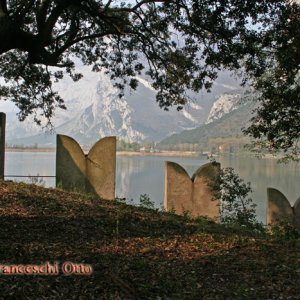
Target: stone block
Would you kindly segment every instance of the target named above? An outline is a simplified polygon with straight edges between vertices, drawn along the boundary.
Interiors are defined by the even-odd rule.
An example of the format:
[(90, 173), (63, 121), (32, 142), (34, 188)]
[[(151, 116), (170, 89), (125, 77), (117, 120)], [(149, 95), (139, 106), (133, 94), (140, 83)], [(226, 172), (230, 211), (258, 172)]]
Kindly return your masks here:
[(191, 212), (193, 208), (192, 205), (192, 199), (193, 183), (191, 179), (185, 169), (176, 163), (167, 161), (165, 164), (165, 184), (164, 207), (167, 211), (174, 210), (177, 214), (181, 214), (185, 211)]
[(267, 224), (271, 224), (275, 222), (284, 219), (288, 219), (286, 220), (292, 221), (293, 215), (293, 210), (289, 202), (285, 196), (279, 191), (277, 189), (271, 188), (267, 188), (268, 198), (267, 219)]
[(299, 230), (300, 232), (300, 196), (296, 201), (293, 207), (294, 217), (295, 224), (296, 226)]
[(86, 166), (87, 178), (89, 182), (87, 186), (87, 192), (94, 193), (100, 196), (104, 199), (108, 199), (112, 200), (115, 199), (115, 189), (116, 167), (116, 137), (105, 137), (97, 142), (90, 150), (86, 158)]
[(85, 155), (79, 144), (72, 138), (68, 136), (64, 135), (57, 135), (56, 161), (56, 186), (60, 186), (64, 189), (70, 191), (75, 191), (85, 193), (86, 191), (86, 160)]
[(100, 140), (93, 146), (87, 155), (85, 155), (80, 146), (74, 139), (64, 135), (57, 135), (56, 166), (56, 185), (68, 190), (94, 194), (104, 199), (111, 200), (115, 199), (116, 155), (116, 137), (107, 137)]
[(0, 115), (0, 179), (4, 179), (4, 174), (5, 156), (5, 136), (6, 118), (6, 114), (1, 112)]
[(192, 178), (193, 184), (193, 197), (192, 199), (193, 203), (194, 211), (199, 212), (204, 216), (207, 216), (214, 219), (218, 219), (220, 212), (219, 201), (215, 199), (214, 191), (212, 190), (212, 186), (215, 183), (216, 179), (220, 174), (220, 163), (209, 163), (200, 167), (194, 174)]
[(187, 210), (193, 217), (202, 216), (206, 216), (215, 219), (219, 219), (219, 201), (215, 199), (212, 187), (213, 184), (220, 172), (220, 163), (209, 163), (202, 166), (197, 170), (191, 179), (188, 174), (179, 164), (172, 162), (165, 162), (165, 185), (164, 206), (166, 210), (174, 210), (177, 214), (182, 214)]
[(268, 195), (267, 216), (267, 225), (275, 224), (282, 221), (285, 222), (290, 222), (295, 224), (300, 231), (300, 199), (299, 197), (292, 208), (288, 200), (281, 192), (276, 189), (272, 188), (268, 188), (267, 191)]

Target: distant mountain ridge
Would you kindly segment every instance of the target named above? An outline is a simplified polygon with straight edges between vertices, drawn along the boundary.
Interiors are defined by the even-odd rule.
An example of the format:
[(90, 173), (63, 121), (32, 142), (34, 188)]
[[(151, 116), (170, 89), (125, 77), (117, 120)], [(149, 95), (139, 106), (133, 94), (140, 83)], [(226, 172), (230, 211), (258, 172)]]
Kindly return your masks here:
[[(211, 112), (216, 108), (212, 108), (208, 123), (194, 129), (184, 131), (173, 135), (161, 141), (159, 145), (164, 148), (171, 148), (175, 145), (190, 144), (199, 145), (199, 147), (206, 146), (208, 145), (210, 139), (227, 138), (229, 137), (240, 138), (244, 137), (242, 129), (250, 125), (251, 113), (255, 107), (255, 103), (252, 101), (241, 101), (242, 97), (240, 93), (235, 97), (230, 95), (229, 99), (235, 99), (230, 105), (225, 104), (224, 97), (220, 96), (222, 102), (226, 105), (227, 109), (231, 104), (231, 112), (226, 113), (220, 108), (215, 115)], [(232, 104), (236, 102), (236, 106)], [(224, 113), (221, 115), (221, 110)], [(239, 101), (235, 100), (239, 99)]]
[(226, 114), (236, 109), (240, 106), (244, 93), (244, 90), (238, 89), (233, 91), (222, 94), (214, 103), (211, 109), (207, 119), (206, 124), (208, 124), (218, 119), (219, 119)]
[[(174, 133), (197, 127), (206, 122), (207, 116), (216, 97), (221, 94), (235, 89), (238, 84), (234, 79), (230, 78), (227, 73), (222, 73), (211, 94), (204, 92), (190, 96), (203, 101), (190, 102), (182, 111), (178, 112), (175, 108), (171, 108), (169, 112), (160, 109), (155, 101), (155, 91), (144, 78), (137, 78), (140, 84), (136, 91), (126, 90), (124, 98), (118, 98), (119, 91), (103, 72), (95, 73), (90, 71), (88, 67), (82, 66), (78, 69), (84, 76), (80, 81), (75, 83), (67, 77), (54, 86), (65, 100), (68, 108), (66, 111), (61, 110), (56, 112), (53, 121), (55, 132), (68, 135), (76, 139), (80, 144), (91, 145), (96, 141), (105, 136), (115, 135), (119, 138), (132, 142), (139, 142), (145, 140), (159, 141)], [(21, 123), (9, 115), (7, 125), (7, 142), (11, 144), (17, 144), (30, 145), (35, 144), (46, 147), (55, 147), (55, 135), (44, 134), (39, 127), (34, 126), (31, 120)]]

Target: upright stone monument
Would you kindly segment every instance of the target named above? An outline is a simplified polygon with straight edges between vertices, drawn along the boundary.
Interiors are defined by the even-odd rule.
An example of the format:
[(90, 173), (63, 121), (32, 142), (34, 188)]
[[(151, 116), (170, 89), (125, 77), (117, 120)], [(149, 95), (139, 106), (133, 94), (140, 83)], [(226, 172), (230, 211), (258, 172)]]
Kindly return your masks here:
[(295, 224), (296, 226), (299, 230), (300, 232), (300, 196), (296, 201), (293, 207), (294, 217)]
[(175, 210), (175, 213), (182, 214), (187, 210), (193, 217), (200, 216), (206, 216), (215, 219), (219, 219), (219, 201), (215, 199), (214, 192), (212, 186), (220, 172), (220, 163), (209, 163), (202, 166), (197, 170), (191, 178), (189, 176), (187, 172), (179, 164), (172, 162), (165, 162), (165, 187), (164, 206), (166, 210)]
[(0, 179), (4, 179), (4, 173), (5, 155), (5, 136), (6, 118), (6, 114), (1, 112), (0, 113)]
[(86, 158), (86, 171), (88, 182), (87, 187), (87, 192), (92, 193), (94, 192), (102, 198), (111, 200), (115, 199), (115, 189), (116, 167), (116, 137), (107, 137), (98, 141), (90, 150)]
[(267, 191), (268, 195), (267, 218), (267, 225), (274, 224), (281, 221), (293, 223), (300, 231), (300, 197), (299, 197), (292, 208), (288, 200), (281, 192), (276, 189), (272, 188), (268, 188)]
[(279, 190), (272, 188), (268, 188), (267, 191), (268, 197), (267, 218), (267, 224), (271, 224), (284, 219), (287, 220), (292, 221), (293, 217), (293, 210), (288, 200)]
[(72, 138), (65, 135), (57, 135), (56, 161), (56, 186), (61, 186), (63, 189), (71, 191), (86, 192), (86, 158), (84, 153), (79, 144)]
[(178, 164), (173, 162), (165, 161), (165, 184), (164, 207), (167, 211), (174, 210), (177, 214), (181, 214), (185, 211), (191, 212), (193, 208), (192, 205), (192, 200), (193, 182), (188, 174), (185, 169)]
[(107, 137), (100, 140), (92, 147), (87, 155), (85, 155), (80, 146), (75, 140), (70, 137), (63, 135), (57, 135), (56, 166), (56, 185), (68, 190), (94, 194), (104, 199), (111, 200), (115, 199), (116, 155), (116, 137)]
[(220, 170), (221, 166), (220, 163), (213, 162), (215, 163), (209, 163), (202, 166), (196, 171), (192, 177), (193, 185), (193, 205), (195, 212), (199, 211), (203, 216), (207, 216), (213, 219), (219, 219), (220, 209), (219, 205), (219, 201), (215, 197), (215, 193), (212, 186), (215, 184), (217, 178), (220, 174)]

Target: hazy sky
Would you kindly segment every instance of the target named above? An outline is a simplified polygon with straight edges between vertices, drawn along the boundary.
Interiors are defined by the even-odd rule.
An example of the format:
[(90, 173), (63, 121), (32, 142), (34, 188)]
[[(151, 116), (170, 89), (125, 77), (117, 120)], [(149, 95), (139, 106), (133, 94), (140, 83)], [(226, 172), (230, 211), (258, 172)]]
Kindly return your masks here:
[[(0, 103), (0, 111), (3, 112), (8, 113), (6, 112), (18, 111), (18, 110), (14, 104), (10, 101), (3, 101), (1, 98)], [(141, 1), (133, 0), (124, 0), (122, 1), (118, 0), (114, 0), (112, 4), (118, 5), (122, 2), (126, 3), (127, 4), (135, 4)], [(0, 85), (2, 81), (0, 77)], [(102, 1), (105, 3), (108, 1)]]

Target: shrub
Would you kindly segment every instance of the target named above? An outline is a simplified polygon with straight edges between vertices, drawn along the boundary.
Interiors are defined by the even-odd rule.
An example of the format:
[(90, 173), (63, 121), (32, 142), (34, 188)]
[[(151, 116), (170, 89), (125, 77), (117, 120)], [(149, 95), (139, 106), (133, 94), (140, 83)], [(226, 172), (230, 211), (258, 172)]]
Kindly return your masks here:
[(224, 168), (220, 170), (220, 174), (214, 187), (216, 194), (216, 198), (220, 200), (220, 218), (221, 223), (230, 224), (236, 224), (241, 226), (254, 227), (259, 226), (256, 216), (256, 204), (254, 204), (252, 199), (248, 197), (248, 194), (252, 192), (251, 183), (246, 183), (235, 173), (233, 168)]
[(141, 207), (150, 209), (154, 209), (154, 202), (152, 201), (151, 200), (148, 194), (141, 194), (139, 200), (140, 204), (138, 205)]

